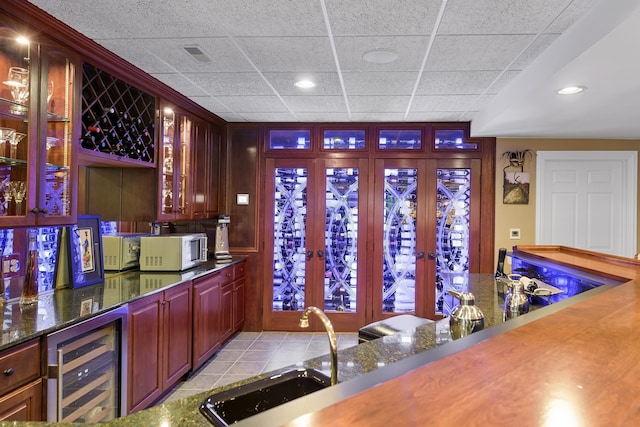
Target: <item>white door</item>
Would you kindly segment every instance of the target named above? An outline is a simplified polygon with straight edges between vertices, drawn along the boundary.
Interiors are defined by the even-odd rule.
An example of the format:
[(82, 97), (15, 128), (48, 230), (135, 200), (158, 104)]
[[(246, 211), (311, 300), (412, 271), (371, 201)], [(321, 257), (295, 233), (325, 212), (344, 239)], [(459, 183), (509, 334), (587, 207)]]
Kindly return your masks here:
[(637, 153), (633, 151), (538, 151), (537, 155), (537, 166), (536, 171), (538, 187), (536, 194), (536, 243), (542, 245), (561, 245), (621, 256), (632, 257), (636, 251), (637, 185)]

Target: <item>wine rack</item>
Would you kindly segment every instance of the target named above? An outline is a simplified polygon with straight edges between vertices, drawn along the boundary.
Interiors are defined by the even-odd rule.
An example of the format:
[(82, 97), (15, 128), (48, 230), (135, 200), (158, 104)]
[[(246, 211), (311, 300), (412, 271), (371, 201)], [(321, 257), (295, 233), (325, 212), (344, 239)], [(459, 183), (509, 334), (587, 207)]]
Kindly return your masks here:
[(82, 108), (82, 131), (81, 146), (85, 149), (128, 158), (148, 163), (154, 163), (155, 155), (155, 98), (108, 73), (86, 63), (83, 66)]

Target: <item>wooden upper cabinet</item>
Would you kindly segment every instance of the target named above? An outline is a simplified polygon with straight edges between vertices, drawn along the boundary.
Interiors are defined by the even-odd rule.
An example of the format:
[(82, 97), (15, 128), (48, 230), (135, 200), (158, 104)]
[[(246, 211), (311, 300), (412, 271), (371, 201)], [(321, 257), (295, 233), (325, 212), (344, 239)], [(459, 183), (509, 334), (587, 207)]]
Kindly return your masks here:
[(211, 218), (218, 214), (219, 200), (219, 182), (221, 138), (219, 131), (214, 127), (202, 121), (194, 121), (193, 128), (192, 169), (192, 179), (193, 189), (191, 197), (192, 202), (191, 207), (192, 219), (198, 219)]
[(29, 36), (32, 30), (0, 13), (0, 21), (12, 26), (0, 26), (0, 73), (0, 152), (0, 228), (40, 225), (63, 225), (75, 222), (77, 203), (75, 196), (76, 181), (75, 166), (75, 142), (78, 138), (77, 124), (79, 96), (78, 58), (72, 53), (43, 38), (33, 38), (23, 44), (17, 40), (18, 36)]
[(182, 220), (212, 218), (218, 211), (218, 175), (220, 156), (220, 137), (218, 132), (214, 132), (213, 127), (207, 123), (198, 119), (192, 115), (177, 111), (165, 105), (161, 114), (162, 125), (160, 134), (158, 175), (159, 179), (159, 199), (158, 220)]

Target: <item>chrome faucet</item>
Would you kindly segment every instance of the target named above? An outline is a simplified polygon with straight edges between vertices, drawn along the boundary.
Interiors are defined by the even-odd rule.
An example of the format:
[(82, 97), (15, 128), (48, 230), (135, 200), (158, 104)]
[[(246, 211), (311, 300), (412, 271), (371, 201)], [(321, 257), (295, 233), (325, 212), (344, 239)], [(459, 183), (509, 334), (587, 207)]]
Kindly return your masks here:
[(321, 320), (326, 330), (329, 340), (331, 355), (331, 385), (336, 385), (338, 382), (338, 375), (337, 371), (338, 367), (337, 358), (337, 338), (330, 320), (322, 310), (314, 306), (310, 306), (305, 309), (299, 322), (299, 326), (302, 328), (309, 328), (309, 322), (308, 318), (310, 312), (315, 313)]

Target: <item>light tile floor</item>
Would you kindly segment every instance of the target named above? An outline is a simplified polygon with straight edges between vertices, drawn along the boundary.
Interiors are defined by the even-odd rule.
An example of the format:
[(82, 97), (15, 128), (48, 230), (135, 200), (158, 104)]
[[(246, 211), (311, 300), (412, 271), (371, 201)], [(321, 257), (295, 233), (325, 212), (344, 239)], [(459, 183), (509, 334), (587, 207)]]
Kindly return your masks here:
[[(163, 403), (209, 390), (263, 373), (269, 372), (305, 360), (317, 357), (329, 353), (329, 341), (326, 333), (292, 332), (240, 332), (204, 365), (185, 380), (180, 382), (160, 403)], [(358, 341), (357, 333), (337, 333), (338, 348), (342, 349), (357, 345)]]

